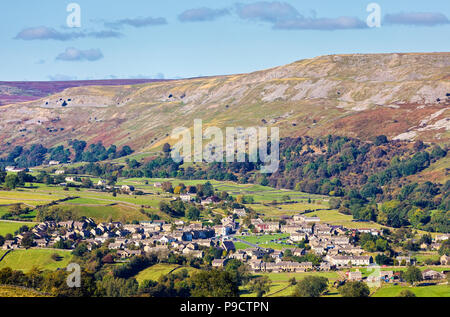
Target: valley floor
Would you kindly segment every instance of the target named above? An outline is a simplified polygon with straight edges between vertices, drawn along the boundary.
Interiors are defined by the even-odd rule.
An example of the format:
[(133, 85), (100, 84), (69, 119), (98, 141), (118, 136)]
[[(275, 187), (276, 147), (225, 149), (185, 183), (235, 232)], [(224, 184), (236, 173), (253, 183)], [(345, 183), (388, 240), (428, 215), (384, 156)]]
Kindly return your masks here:
[[(0, 217), (9, 213), (12, 205), (17, 204), (30, 209), (29, 213), (20, 215), (16, 221), (0, 220), (0, 235), (13, 234), (22, 226), (34, 227), (37, 223), (35, 206), (53, 204), (62, 210), (71, 210), (75, 215), (91, 218), (97, 223), (116, 221), (127, 223), (150, 220), (149, 214), (153, 214), (167, 221), (174, 221), (171, 217), (161, 212), (159, 208), (160, 202), (170, 202), (174, 195), (166, 193), (154, 184), (166, 181), (191, 185), (203, 184), (207, 181), (197, 180), (184, 181), (171, 179), (132, 179), (119, 179), (117, 186), (130, 185), (143, 192), (143, 195), (114, 195), (99, 190), (82, 188), (65, 190), (61, 186), (38, 184), (28, 184), (26, 187), (11, 191), (0, 191)], [(306, 212), (308, 217), (319, 217), (323, 223), (354, 229), (366, 228), (371, 229), (382, 229), (382, 225), (372, 222), (354, 222), (351, 215), (344, 215), (335, 210), (330, 210), (328, 204), (330, 197), (289, 190), (280, 190), (264, 186), (229, 182), (210, 181), (217, 191), (225, 191), (234, 197), (240, 195), (251, 196), (255, 202), (244, 205), (254, 210), (263, 218), (280, 219), (285, 216), (291, 216)], [(6, 255), (0, 263), (0, 269), (8, 267), (26, 272), (35, 267), (52, 271), (65, 268), (73, 257), (70, 251), (40, 248), (14, 250)], [(258, 273), (253, 276), (268, 276), (272, 282), (270, 290), (265, 296), (272, 297), (291, 296), (295, 287), (289, 283), (292, 278), (300, 280), (307, 276), (322, 276), (328, 278), (331, 284), (341, 279), (347, 270), (338, 271), (295, 273)], [(253, 247), (271, 248), (279, 251), (290, 246), (286, 241), (290, 234), (259, 235), (232, 236), (237, 250)], [(437, 296), (450, 297), (448, 284), (415, 287), (387, 284), (378, 289), (371, 289), (371, 297), (396, 296), (404, 289), (410, 289), (419, 297)], [(141, 271), (135, 277), (139, 283), (148, 280), (157, 281), (161, 276), (179, 271), (186, 268), (190, 274), (195, 273), (198, 269), (171, 264), (161, 263)], [(40, 296), (39, 293), (23, 289), (0, 286), (0, 297), (16, 296)], [(421, 265), (421, 270), (432, 267), (423, 265), (426, 259), (439, 260), (437, 251), (420, 252), (413, 253)], [(225, 216), (227, 211), (214, 207), (211, 214), (202, 211), (201, 220), (206, 220), (215, 214)], [(240, 291), (242, 297), (252, 297), (257, 295), (243, 286)], [(336, 288), (332, 287), (324, 296), (339, 296)], [(95, 185), (100, 179), (91, 178)], [(449, 269), (449, 267), (439, 267), (440, 271)], [(0, 250), (0, 258), (7, 252)], [(398, 267), (385, 269), (404, 270)], [(176, 220), (189, 221), (182, 217)], [(433, 238), (439, 233), (432, 233)], [(423, 233), (418, 231), (417, 236)], [(142, 213), (142, 208), (147, 213)]]

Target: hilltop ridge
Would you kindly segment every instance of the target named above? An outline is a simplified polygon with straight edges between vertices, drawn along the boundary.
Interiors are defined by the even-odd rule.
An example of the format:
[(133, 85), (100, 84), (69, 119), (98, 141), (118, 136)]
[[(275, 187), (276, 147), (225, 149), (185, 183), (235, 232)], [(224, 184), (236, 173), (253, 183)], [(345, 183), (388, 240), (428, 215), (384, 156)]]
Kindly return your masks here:
[(354, 54), (321, 56), (270, 69), (244, 74), (111, 86), (85, 86), (69, 88), (39, 99), (0, 107), (0, 125), (1, 151), (10, 146), (37, 143), (49, 146), (63, 143), (70, 139), (82, 139), (91, 143), (101, 141), (105, 144), (130, 145), (138, 151), (148, 150), (169, 141), (169, 136), (173, 128), (180, 126), (192, 127), (194, 118), (203, 119), (204, 126), (279, 126), (281, 136), (317, 136), (333, 134), (369, 139), (376, 135), (384, 134), (393, 139), (431, 141), (447, 145), (450, 137), (450, 53), (434, 53)]

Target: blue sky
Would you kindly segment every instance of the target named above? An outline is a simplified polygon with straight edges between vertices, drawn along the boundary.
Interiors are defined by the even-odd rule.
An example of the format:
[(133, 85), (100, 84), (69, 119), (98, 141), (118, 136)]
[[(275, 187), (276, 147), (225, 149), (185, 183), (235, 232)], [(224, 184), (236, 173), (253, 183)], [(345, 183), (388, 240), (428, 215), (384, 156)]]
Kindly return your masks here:
[[(450, 1), (446, 0), (386, 0), (372, 1), (350, 0), (346, 1), (326, 0), (307, 1), (295, 0), (273, 1), (237, 0), (131, 0), (127, 1), (109, 0), (42, 0), (38, 1), (20, 0), (2, 0), (0, 6), (0, 80), (34, 80), (136, 78), (178, 78), (250, 72), (321, 55), (349, 53), (414, 52), (427, 52), (450, 51)], [(373, 1), (381, 6), (382, 24), (380, 28), (369, 28), (366, 24), (368, 13), (365, 8)], [(66, 6), (74, 1), (81, 7), (81, 28), (68, 28)]]

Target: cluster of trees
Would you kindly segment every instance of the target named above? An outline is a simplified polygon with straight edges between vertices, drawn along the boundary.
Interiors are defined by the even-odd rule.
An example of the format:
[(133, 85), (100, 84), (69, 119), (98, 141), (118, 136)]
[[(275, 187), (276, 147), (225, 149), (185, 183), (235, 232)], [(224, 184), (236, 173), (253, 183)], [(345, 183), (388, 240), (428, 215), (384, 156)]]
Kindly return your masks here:
[(339, 209), (341, 213), (353, 215), (354, 219), (369, 221), (375, 221), (383, 225), (398, 228), (408, 226), (418, 229), (434, 232), (450, 232), (450, 216), (449, 212), (450, 200), (450, 181), (447, 181), (444, 185), (427, 182), (420, 184), (414, 183), (405, 185), (398, 191), (397, 195), (393, 194), (389, 200), (387, 199), (380, 205), (373, 200), (367, 199), (356, 190), (352, 190), (337, 202), (333, 200), (333, 206)]
[[(291, 285), (296, 285), (292, 296), (297, 297), (319, 297), (328, 291), (329, 284), (329, 280), (325, 277), (313, 276), (308, 276), (298, 282), (294, 279), (291, 280)], [(364, 282), (356, 281), (354, 282), (348, 281), (338, 287), (339, 294), (343, 297), (369, 297), (370, 293), (370, 289)]]
[(239, 284), (247, 283), (248, 275), (243, 268), (243, 264), (234, 262), (224, 270), (203, 270), (190, 275), (185, 268), (169, 275), (164, 275), (156, 281), (147, 280), (139, 284), (134, 277), (136, 273), (156, 263), (157, 256), (135, 257), (128, 263), (112, 267), (104, 265), (110, 263), (113, 255), (102, 249), (98, 249), (93, 252), (86, 252), (74, 251), (74, 256), (80, 260), (84, 260), (81, 275), (81, 288), (70, 288), (66, 283), (69, 272), (62, 270), (53, 272), (45, 271), (34, 268), (27, 273), (6, 268), (0, 270), (0, 285), (12, 285), (30, 288), (51, 295), (61, 297), (125, 297), (132, 296), (155, 297), (239, 297)]
[(82, 219), (74, 212), (70, 209), (62, 208), (55, 206), (51, 206), (39, 207), (39, 206), (35, 209), (37, 209), (36, 220), (40, 222), (51, 221), (62, 222), (60, 221), (79, 220)]
[(23, 218), (27, 217), (32, 210), (28, 207), (22, 208), (22, 204), (14, 204), (9, 207), (7, 212), (2, 215), (0, 219), (13, 220), (22, 220), (23, 222)]
[(142, 165), (135, 160), (128, 161), (128, 168), (122, 171), (121, 175), (125, 177), (136, 177), (159, 178), (172, 178), (179, 177), (179, 169), (182, 163), (178, 163), (174, 162), (171, 158), (165, 157), (156, 157), (150, 161), (146, 164)]
[(213, 186), (209, 181), (203, 184), (199, 184), (195, 186), (186, 186), (182, 183), (179, 183), (175, 188), (171, 182), (162, 182), (162, 190), (168, 193), (181, 194), (196, 194), (197, 197), (203, 198), (207, 197), (211, 197), (215, 195), (215, 191)]
[(339, 287), (338, 288), (338, 292), (344, 297), (369, 297), (370, 293), (370, 290), (366, 283), (359, 281), (348, 281), (343, 285)]
[(296, 285), (293, 295), (295, 297), (320, 297), (328, 288), (328, 283), (329, 283), (328, 279), (324, 277), (312, 276), (307, 276), (298, 283), (295, 279), (291, 280), (291, 285)]
[(114, 277), (119, 278), (128, 279), (136, 275), (141, 271), (157, 263), (158, 259), (155, 255), (150, 255), (148, 256), (140, 256), (134, 257), (127, 263), (123, 265), (115, 267), (113, 271)]
[(390, 250), (391, 249), (389, 245), (389, 243), (385, 237), (381, 236), (375, 236), (369, 233), (363, 233), (359, 235), (358, 235), (354, 238), (356, 241), (365, 251), (370, 252), (385, 252)]
[(9, 268), (4, 268), (0, 270), (0, 284), (5, 285), (11, 285), (24, 287), (34, 289), (46, 294), (59, 297), (86, 297), (95, 295), (95, 282), (92, 274), (82, 270), (81, 279), (81, 288), (72, 288), (67, 285), (68, 272), (64, 270), (52, 271), (42, 271), (38, 268), (34, 267), (29, 272), (25, 273), (21, 271), (16, 271)]
[(11, 190), (21, 186), (25, 186), (26, 183), (30, 183), (35, 181), (37, 179), (31, 175), (23, 171), (18, 173), (9, 173), (9, 174), (4, 171), (0, 171), (0, 185), (3, 185), (4, 189)]
[(68, 163), (73, 156), (73, 162), (96, 162), (123, 157), (132, 154), (133, 150), (127, 145), (118, 150), (116, 145), (111, 145), (107, 150), (103, 145), (101, 141), (88, 147), (86, 141), (70, 140), (68, 143), (73, 151), (73, 155), (71, 150), (61, 145), (53, 148), (47, 148), (40, 144), (32, 144), (29, 148), (25, 148), (22, 146), (15, 146), (10, 152), (5, 154), (0, 160), (0, 168), (10, 165), (22, 168), (28, 168), (42, 165), (47, 161), (58, 161), (62, 163)]
[(160, 211), (174, 218), (185, 217), (189, 220), (194, 221), (200, 220), (201, 216), (201, 210), (194, 205), (190, 203), (184, 202), (180, 200), (176, 200), (168, 203), (161, 201), (159, 205)]
[(319, 265), (322, 261), (322, 257), (313, 253), (310, 252), (302, 256), (293, 256), (291, 250), (286, 250), (283, 260), (288, 261), (292, 261), (301, 263), (304, 262), (310, 262), (314, 265)]
[[(81, 141), (81, 146), (79, 142), (77, 145), (77, 149), (83, 148), (83, 152), (82, 152), (80, 161), (87, 162), (97, 162), (101, 161), (114, 159), (122, 157), (127, 156), (133, 153), (133, 150), (128, 146), (123, 146), (119, 151), (116, 145), (112, 145), (107, 149), (103, 145), (101, 141), (95, 144), (88, 145), (90, 146), (85, 149), (85, 145), (82, 146), (84, 141)], [(80, 152), (76, 152), (76, 156), (79, 155)]]
[(46, 155), (49, 150), (40, 144), (33, 144), (27, 149), (21, 146), (17, 146), (10, 151), (7, 155), (0, 159), (0, 167), (4, 167), (10, 165), (19, 166), (17, 167), (25, 168), (37, 166), (42, 165), (46, 159)]
[(180, 200), (174, 200), (176, 201), (171, 201), (168, 203), (164, 201), (160, 201), (159, 207), (160, 211), (166, 214), (176, 218), (179, 217), (184, 217), (187, 209), (187, 204)]
[[(280, 171), (269, 178), (270, 185), (283, 187), (292, 186), (292, 180), (303, 179), (296, 185), (298, 189), (317, 194), (328, 194), (334, 196), (341, 196), (351, 188), (360, 188), (363, 197), (370, 198), (383, 193), (380, 187), (402, 177), (416, 174), (429, 166), (431, 162), (438, 160), (446, 155), (446, 151), (436, 145), (430, 150), (419, 140), (411, 150), (407, 142), (393, 141), (389, 142), (385, 136), (378, 136), (373, 143), (368, 143), (355, 139), (333, 136), (313, 139), (307, 138), (289, 139), (283, 140), (281, 147), (282, 159)], [(367, 184), (366, 188), (362, 187)]]

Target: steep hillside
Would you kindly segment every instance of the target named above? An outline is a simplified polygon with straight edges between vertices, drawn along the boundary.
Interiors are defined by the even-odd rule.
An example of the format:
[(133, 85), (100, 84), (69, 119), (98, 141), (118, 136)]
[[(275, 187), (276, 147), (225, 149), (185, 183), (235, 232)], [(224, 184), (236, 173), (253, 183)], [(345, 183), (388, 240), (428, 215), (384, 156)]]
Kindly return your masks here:
[(386, 134), (389, 138), (431, 141), (447, 144), (450, 138), (450, 53), (431, 53), (427, 54), (391, 54), (323, 56), (255, 73), (150, 83), (135, 85), (74, 87), (38, 100), (0, 107), (0, 150), (18, 144), (41, 143), (46, 146), (64, 143), (73, 138), (94, 142), (101, 140), (106, 144), (129, 145), (139, 151), (144, 151), (168, 141), (173, 128), (179, 126), (192, 127), (194, 118), (203, 119), (204, 125), (227, 126), (280, 126), (281, 136), (316, 136), (332, 134), (368, 139), (375, 135)]

